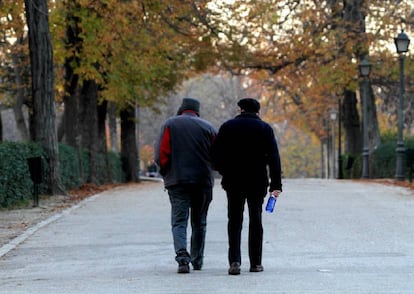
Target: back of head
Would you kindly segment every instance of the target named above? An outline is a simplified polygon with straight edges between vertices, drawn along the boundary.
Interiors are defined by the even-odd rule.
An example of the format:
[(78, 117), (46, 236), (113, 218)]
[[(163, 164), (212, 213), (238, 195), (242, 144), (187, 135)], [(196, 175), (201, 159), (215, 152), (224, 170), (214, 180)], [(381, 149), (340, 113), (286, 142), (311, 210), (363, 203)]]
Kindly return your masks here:
[(237, 105), (241, 108), (242, 111), (250, 113), (258, 113), (260, 109), (260, 104), (256, 99), (250, 98), (244, 98), (240, 100), (239, 101)]
[(191, 98), (183, 98), (182, 103), (177, 113), (179, 115), (183, 113), (183, 112), (187, 110), (189, 111), (193, 111), (198, 115), (199, 115), (200, 109), (200, 103), (197, 99)]

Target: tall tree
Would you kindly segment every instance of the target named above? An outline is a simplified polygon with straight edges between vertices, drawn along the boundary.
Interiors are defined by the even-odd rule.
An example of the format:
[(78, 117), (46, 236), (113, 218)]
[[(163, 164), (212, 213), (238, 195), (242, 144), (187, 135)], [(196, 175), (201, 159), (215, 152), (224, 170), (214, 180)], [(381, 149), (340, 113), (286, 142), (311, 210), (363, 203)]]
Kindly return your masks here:
[(64, 110), (60, 137), (69, 145), (80, 149), (79, 140), (80, 133), (78, 133), (79, 125), (79, 121), (78, 117), (79, 113), (79, 96), (80, 92), (79, 75), (76, 71), (76, 69), (80, 64), (80, 56), (82, 45), (82, 40), (80, 36), (80, 23), (81, 19), (76, 14), (77, 9), (80, 7), (77, 1), (65, 1), (61, 2), (65, 5), (64, 25), (64, 36), (63, 38), (65, 54), (63, 59), (64, 69), (63, 81), (64, 89), (63, 96)]
[(127, 182), (130, 181), (134, 182), (139, 181), (139, 175), (138, 158), (136, 134), (135, 107), (131, 106), (125, 108), (120, 112), (121, 126), (121, 156), (124, 172), (125, 170)]
[[(60, 60), (65, 60), (65, 91), (64, 98), (65, 106), (64, 125), (66, 140), (75, 144), (80, 141), (83, 147), (92, 154), (99, 149), (92, 146), (102, 140), (94, 140), (89, 144), (83, 144), (98, 134), (105, 135), (100, 124), (104, 122), (102, 118), (86, 124), (89, 127), (82, 132), (80, 140), (71, 140), (70, 131), (75, 124), (69, 122), (77, 116), (79, 121), (86, 121), (96, 117), (96, 113), (104, 101), (115, 103), (120, 111), (124, 111), (121, 119), (127, 119), (120, 124), (128, 128), (122, 131), (125, 138), (136, 134), (125, 136), (125, 132), (135, 131), (128, 126), (131, 121), (139, 121), (134, 112), (129, 110), (130, 105), (141, 107), (153, 104), (159, 99), (158, 97), (173, 89), (184, 76), (183, 72), (187, 72), (188, 56), (191, 51), (189, 44), (196, 38), (177, 34), (175, 29), (165, 24), (167, 17), (163, 18), (162, 13), (168, 14), (168, 18), (173, 18), (176, 14), (168, 9), (168, 5), (160, 1), (113, 1), (99, 2), (65, 1), (57, 3), (56, 24), (66, 24), (56, 31), (56, 36), (65, 36), (66, 46), (57, 46)], [(138, 159), (138, 147), (121, 146), (121, 149), (136, 153)], [(127, 172), (139, 169), (139, 162), (129, 162), (135, 167), (127, 168)], [(194, 9), (186, 4), (176, 2), (177, 7)], [(91, 92), (90, 84), (95, 83), (95, 93)], [(120, 140), (125, 143), (132, 142), (132, 140)], [(125, 114), (135, 115), (132, 117), (126, 118)], [(96, 168), (90, 167), (92, 173)], [(78, 100), (72, 98), (77, 95)], [(98, 117), (103, 117), (101, 112)], [(134, 178), (135, 174), (128, 177)]]
[(25, 28), (24, 9), (24, 5), (23, 1), (17, 1), (5, 0), (0, 2), (0, 32), (0, 55), (2, 60), (0, 68), (1, 83), (0, 84), (0, 93), (4, 94), (2, 101), (4, 104), (12, 107), (15, 117), (17, 129), (22, 140), (26, 141), (30, 139), (28, 126), (25, 120), (23, 108), (24, 105), (31, 107), (29, 72), (30, 71), (27, 33)]
[(55, 110), (54, 80), (53, 69), (53, 52), (49, 29), (48, 6), (46, 0), (25, 0), (25, 4), (27, 24), (29, 32), (29, 45), (31, 65), (32, 88), (32, 92), (34, 119), (34, 139), (45, 149), (47, 166), (46, 183), (49, 193), (54, 194), (62, 192), (59, 174), (59, 166), (57, 134), (55, 122), (56, 115)]
[(1, 110), (0, 113), (0, 142), (4, 141), (3, 140), (3, 130), (2, 119)]
[[(215, 41), (217, 49), (221, 54), (221, 65), (246, 73), (260, 81), (266, 80), (268, 91), (267, 97), (278, 97), (279, 103), (291, 114), (290, 118), (303, 128), (307, 128), (321, 137), (325, 136), (322, 126), (322, 117), (326, 117), (330, 109), (336, 107), (338, 97), (342, 97), (343, 102), (347, 151), (353, 153), (361, 153), (361, 129), (357, 91), (358, 87), (358, 61), (367, 54), (371, 55), (373, 60), (391, 60), (389, 56), (384, 59), (383, 46), (392, 40), (392, 35), (396, 30), (395, 24), (408, 21), (410, 12), (409, 1), (366, 1), (354, 0), (300, 1), (294, 0), (254, 1), (212, 2), (209, 8), (213, 12), (208, 14), (208, 21), (218, 37)], [(375, 146), (379, 138), (374, 96), (370, 95), (369, 99), (370, 111), (370, 142)], [(373, 74), (376, 81), (382, 83), (377, 72)]]

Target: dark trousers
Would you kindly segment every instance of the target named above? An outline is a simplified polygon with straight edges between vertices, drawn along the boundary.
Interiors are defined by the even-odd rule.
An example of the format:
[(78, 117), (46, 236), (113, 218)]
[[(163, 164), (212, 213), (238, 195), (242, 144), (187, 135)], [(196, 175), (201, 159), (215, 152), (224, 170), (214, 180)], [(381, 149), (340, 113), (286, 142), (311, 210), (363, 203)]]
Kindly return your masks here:
[[(203, 263), (203, 259), (205, 240), (207, 221), (207, 214), (209, 205), (212, 199), (212, 188), (198, 185), (188, 184), (184, 185), (179, 185), (168, 187), (168, 191), (171, 205), (171, 222), (174, 247), (176, 254), (176, 261), (180, 264), (191, 262), (195, 267), (201, 268)], [(189, 216), (191, 219), (191, 227), (192, 229), (190, 249), (190, 255), (187, 250), (187, 227)]]
[(248, 205), (249, 218), (248, 249), (249, 257), (251, 266), (257, 265), (261, 265), (262, 259), (262, 246), (263, 238), (262, 215), (262, 207), (265, 195), (267, 194), (265, 188), (263, 191), (249, 192), (243, 192), (235, 190), (227, 190), (228, 208), (228, 238), (229, 244), (228, 259), (230, 264), (233, 262), (237, 262), (241, 263), (241, 252), (240, 248), (242, 227), (243, 223), (243, 213), (246, 200)]

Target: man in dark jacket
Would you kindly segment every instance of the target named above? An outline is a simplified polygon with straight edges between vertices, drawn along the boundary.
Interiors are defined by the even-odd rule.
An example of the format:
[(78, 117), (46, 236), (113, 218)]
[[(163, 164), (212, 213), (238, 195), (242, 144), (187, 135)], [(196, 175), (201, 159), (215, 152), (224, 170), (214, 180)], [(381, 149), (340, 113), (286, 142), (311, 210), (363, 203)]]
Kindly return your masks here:
[[(156, 145), (155, 156), (155, 161), (160, 168), (160, 173), (163, 177), (165, 187), (168, 191), (171, 205), (171, 221), (174, 246), (178, 268), (178, 273), (189, 273), (189, 263), (191, 262), (194, 270), (202, 270), (208, 208), (212, 198), (212, 188), (214, 184), (211, 162), (211, 147), (216, 134), (215, 128), (207, 121), (199, 118), (199, 111), (200, 105), (198, 100), (190, 98), (184, 98), (176, 116), (169, 119), (164, 123), (159, 140)], [(190, 255), (187, 250), (187, 226), (189, 215), (191, 215), (191, 225), (192, 229)]]
[(282, 191), (281, 176), (281, 166), (277, 143), (271, 126), (259, 118), (258, 113), (261, 107), (257, 100), (250, 98), (240, 99), (238, 105), (241, 110), (241, 114), (223, 124), (220, 128), (213, 146), (213, 163), (218, 172), (222, 175), (222, 187), (226, 191), (228, 202), (228, 232), (229, 246), (228, 257), (230, 266), (229, 274), (236, 275), (240, 274), (241, 257), (240, 246), (244, 206), (247, 199), (249, 214), (249, 226), (248, 247), (251, 272), (263, 272), (262, 259), (262, 242), (263, 238), (262, 215), (262, 207), (269, 183), (269, 174), (271, 179), (269, 191), (277, 198)]

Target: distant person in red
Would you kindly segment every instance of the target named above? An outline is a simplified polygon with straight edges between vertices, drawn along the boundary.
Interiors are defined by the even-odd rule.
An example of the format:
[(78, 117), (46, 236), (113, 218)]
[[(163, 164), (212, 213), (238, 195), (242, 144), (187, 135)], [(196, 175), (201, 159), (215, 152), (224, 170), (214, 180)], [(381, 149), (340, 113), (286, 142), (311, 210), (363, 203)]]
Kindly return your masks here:
[[(212, 190), (214, 183), (211, 160), (211, 147), (216, 134), (216, 129), (208, 122), (199, 117), (200, 104), (198, 100), (190, 98), (184, 98), (176, 116), (169, 118), (162, 127), (161, 134), (156, 146), (155, 155), (155, 161), (160, 169), (160, 173), (163, 177), (165, 187), (168, 191), (171, 205), (171, 218), (172, 232), (178, 267), (178, 273), (190, 273), (189, 263), (191, 262), (194, 270), (202, 270), (208, 208), (212, 198)], [(190, 254), (187, 250), (187, 226), (190, 215), (192, 231), (191, 237)]]
[(260, 108), (259, 102), (251, 97), (239, 100), (240, 114), (224, 123), (220, 128), (213, 146), (213, 162), (216, 169), (222, 176), (222, 187), (226, 191), (228, 202), (228, 239), (229, 243), (228, 258), (230, 266), (228, 273), (232, 275), (240, 275), (241, 257), (240, 246), (244, 207), (247, 200), (249, 215), (249, 226), (248, 247), (250, 263), (250, 272), (263, 272), (262, 257), (263, 229), (262, 224), (262, 206), (268, 189), (277, 198), (282, 191), (281, 174), (281, 165), (279, 153), (273, 130), (270, 125), (260, 119), (258, 115)]

